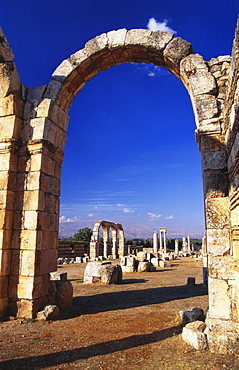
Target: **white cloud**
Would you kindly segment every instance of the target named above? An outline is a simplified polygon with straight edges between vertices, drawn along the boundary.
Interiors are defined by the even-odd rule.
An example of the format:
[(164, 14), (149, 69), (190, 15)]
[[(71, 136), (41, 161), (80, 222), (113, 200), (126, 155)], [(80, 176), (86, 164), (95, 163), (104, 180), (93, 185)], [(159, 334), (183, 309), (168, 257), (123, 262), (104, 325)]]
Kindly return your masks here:
[(135, 212), (127, 208), (124, 208), (123, 211), (125, 213), (133, 213)]
[(63, 215), (64, 216), (60, 216), (59, 218), (59, 222), (61, 223), (66, 222), (66, 223), (71, 222), (75, 222), (78, 218), (77, 217), (71, 218), (67, 218), (67, 217)]
[(173, 219), (174, 218), (173, 215), (169, 215), (171, 216), (166, 216), (165, 219)]
[(119, 204), (118, 202), (117, 206), (120, 207), (124, 205), (125, 204)]
[(158, 22), (154, 17), (150, 18), (148, 24), (147, 23), (147, 28), (152, 31), (158, 31), (156, 30), (167, 32), (176, 33), (178, 32), (172, 29), (172, 28), (168, 26), (168, 22), (170, 22), (166, 19), (164, 19), (163, 22)]
[(150, 213), (146, 213), (150, 216), (150, 221), (152, 221), (156, 220), (161, 217), (161, 214)]
[(93, 217), (95, 215), (92, 213), (87, 215), (89, 216), (87, 217)]

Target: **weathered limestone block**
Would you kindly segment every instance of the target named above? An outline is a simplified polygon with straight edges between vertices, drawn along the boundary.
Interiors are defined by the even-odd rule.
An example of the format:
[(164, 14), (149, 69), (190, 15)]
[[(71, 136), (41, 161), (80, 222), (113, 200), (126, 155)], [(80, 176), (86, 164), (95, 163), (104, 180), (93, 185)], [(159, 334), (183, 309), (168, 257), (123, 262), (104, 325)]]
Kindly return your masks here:
[(215, 94), (217, 90), (215, 80), (211, 73), (208, 70), (208, 68), (204, 60), (199, 54), (193, 54), (183, 59), (180, 65), (180, 73), (184, 81), (194, 96), (202, 94)]
[(20, 275), (19, 278), (19, 282), (17, 288), (17, 295), (19, 299), (25, 299), (29, 300), (36, 299), (42, 296), (42, 291), (43, 285), (42, 280), (42, 276), (36, 276), (38, 277), (30, 276), (24, 276)]
[(237, 322), (231, 320), (215, 319), (209, 318), (207, 321), (207, 327), (205, 331), (207, 338), (209, 346), (211, 352), (219, 353), (223, 354), (224, 353), (238, 353), (239, 328), (239, 326)]
[[(197, 119), (198, 122), (209, 119), (215, 117), (218, 113), (218, 109), (217, 102), (215, 96), (207, 94), (202, 94), (194, 97), (194, 101), (195, 115)], [(199, 129), (201, 129), (201, 127), (199, 124)]]
[(182, 338), (184, 341), (198, 350), (203, 350), (207, 348), (207, 338), (204, 332), (206, 328), (206, 324), (204, 322), (200, 321), (193, 321), (195, 322), (188, 323), (183, 329), (182, 334)]
[(147, 261), (143, 262), (142, 260), (140, 263), (139, 261), (138, 268), (138, 272), (148, 272), (150, 268), (150, 263)]
[(207, 235), (207, 247), (208, 253), (213, 255), (214, 256), (222, 256), (226, 254), (230, 251), (230, 229), (208, 229), (206, 233)]
[(125, 46), (125, 41), (126, 35), (128, 31), (125, 29), (120, 29), (115, 31), (111, 31), (107, 33), (108, 43), (108, 47), (112, 54), (114, 59), (117, 64), (121, 64), (126, 62), (130, 62), (130, 58), (128, 53), (124, 46)]
[(195, 307), (190, 307), (192, 308), (187, 308), (179, 311), (179, 314), (182, 321), (183, 325), (185, 325), (188, 323), (196, 321), (204, 321), (205, 319), (205, 317), (203, 309)]
[(171, 261), (167, 260), (160, 260), (159, 263), (159, 267), (163, 268), (166, 267), (171, 267)]
[(202, 153), (202, 166), (203, 170), (219, 169), (226, 170), (227, 168), (227, 153), (224, 151), (213, 151), (209, 152), (206, 152)]
[(209, 198), (205, 199), (206, 222), (207, 228), (208, 229), (229, 229), (230, 227), (230, 201), (228, 197), (221, 197), (219, 198)]
[(204, 193), (206, 198), (211, 197), (224, 197), (228, 195), (228, 177), (226, 172), (218, 170), (212, 170), (208, 171), (204, 171), (203, 174), (203, 181)]
[(18, 139), (22, 125), (22, 120), (17, 117), (13, 115), (12, 116), (2, 117), (0, 117), (0, 135), (1, 139), (8, 139), (6, 138)]
[(14, 55), (9, 44), (5, 35), (3, 32), (2, 28), (0, 28), (0, 62), (8, 61), (12, 61), (14, 59)]
[(125, 42), (126, 35), (128, 31), (124, 28), (122, 29), (114, 30), (107, 33), (108, 45), (108, 47), (111, 51), (111, 49), (121, 47), (119, 46), (124, 46)]
[(235, 262), (233, 257), (229, 255), (223, 256), (224, 257), (218, 256), (216, 256), (208, 255), (208, 267), (209, 273), (211, 278), (224, 280), (232, 280), (235, 278), (234, 275), (234, 268)]
[(57, 293), (57, 305), (60, 309), (64, 309), (72, 307), (73, 303), (73, 287), (70, 281), (60, 280), (56, 280), (55, 283), (56, 283)]
[(56, 305), (46, 305), (43, 311), (39, 311), (37, 314), (36, 318), (39, 320), (52, 320), (58, 317), (60, 312), (58, 306)]
[[(63, 86), (62, 82), (52, 79), (47, 86), (44, 92), (43, 98), (49, 98), (53, 100), (51, 101), (56, 101), (59, 96), (59, 95), (63, 88)], [(62, 109), (62, 106), (61, 107)]]
[(121, 282), (122, 278), (122, 270), (120, 266), (118, 265), (113, 266), (110, 262), (100, 262), (96, 261), (94, 262), (89, 262), (87, 265), (85, 269), (84, 276), (84, 283), (86, 284), (99, 283), (106, 284), (110, 284), (114, 283)]
[(131, 45), (141, 45), (147, 47), (148, 45), (149, 39), (151, 35), (152, 31), (144, 29), (132, 29), (128, 31), (126, 35), (125, 44), (126, 46)]
[(138, 62), (144, 62), (148, 63), (148, 58), (147, 51), (148, 41), (152, 31), (140, 29), (132, 29), (127, 32), (125, 43), (126, 49), (131, 61)]
[(57, 105), (53, 103), (52, 103), (51, 99), (47, 98), (44, 98), (39, 104), (36, 109), (36, 117), (38, 118), (42, 117), (46, 117), (48, 118), (58, 126), (65, 131), (67, 131), (68, 126), (69, 116)]
[(23, 109), (24, 105), (22, 100), (16, 95), (11, 94), (3, 98), (0, 98), (0, 117), (15, 115), (18, 117), (22, 117), (23, 115)]
[(11, 62), (6, 62), (8, 63), (0, 63), (0, 78), (1, 82), (0, 87), (0, 97), (4, 97), (10, 94), (15, 92), (19, 92), (20, 88), (20, 78), (17, 71), (15, 63)]
[(131, 273), (135, 272), (134, 266), (121, 266), (123, 274), (124, 273)]
[(85, 45), (85, 49), (86, 53), (90, 56), (99, 52), (108, 47), (108, 40), (107, 35), (106, 33), (102, 33), (102, 34), (88, 41)]
[(158, 267), (159, 267), (159, 263), (160, 259), (157, 257), (153, 257), (152, 259), (151, 257), (151, 262), (153, 266)]
[(166, 46), (173, 38), (174, 37), (173, 33), (161, 31), (158, 30), (153, 32), (149, 35), (147, 45), (149, 49), (149, 54), (152, 49), (153, 49), (156, 51), (162, 51)]
[(74, 68), (71, 63), (70, 60), (66, 59), (59, 65), (53, 73), (52, 76), (53, 79), (58, 81), (60, 82), (64, 82), (73, 70)]
[(137, 259), (139, 262), (143, 262), (146, 261), (146, 253), (145, 252), (141, 252), (141, 251), (137, 253)]
[(21, 251), (20, 260), (20, 272), (22, 276), (34, 276), (35, 272), (35, 266), (36, 254), (34, 250), (23, 250)]
[(193, 52), (191, 44), (179, 37), (175, 37), (169, 42), (165, 48), (163, 53), (166, 65), (169, 70), (176, 75), (179, 76), (180, 72), (180, 66), (179, 68), (180, 62), (181, 60)]
[(214, 279), (209, 276), (208, 281), (208, 286), (210, 299), (209, 302), (209, 311), (210, 317), (215, 318), (229, 320), (231, 317), (231, 301), (229, 293), (229, 287), (226, 281), (224, 280), (218, 279)]

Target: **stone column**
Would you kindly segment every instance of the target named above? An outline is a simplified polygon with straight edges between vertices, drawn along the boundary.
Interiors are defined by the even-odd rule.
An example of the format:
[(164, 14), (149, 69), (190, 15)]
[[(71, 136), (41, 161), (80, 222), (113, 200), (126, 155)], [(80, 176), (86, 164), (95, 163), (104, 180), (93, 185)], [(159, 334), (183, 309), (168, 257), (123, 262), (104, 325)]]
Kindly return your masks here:
[(119, 257), (120, 258), (125, 256), (127, 252), (126, 253), (125, 247), (124, 232), (122, 226), (123, 225), (118, 224), (116, 225), (119, 225), (119, 247), (118, 251)]
[(166, 231), (164, 231), (164, 252), (166, 253), (167, 244), (166, 243)]
[[(163, 248), (165, 254), (166, 252), (166, 235), (167, 229), (165, 228), (161, 228), (159, 229), (160, 235), (160, 250), (162, 250)], [(164, 243), (162, 243), (162, 242), (162, 233), (164, 237), (164, 239), (163, 237)]]
[(164, 249), (162, 247), (162, 233), (160, 229), (159, 233), (160, 241), (160, 250)]
[(155, 255), (158, 251), (158, 233), (154, 233), (153, 236), (153, 253), (155, 253)]
[(190, 237), (189, 234), (187, 240), (188, 238), (188, 250), (191, 251), (190, 242)]
[(102, 227), (103, 229), (103, 245), (104, 243), (103, 256), (104, 258), (108, 258), (108, 243), (109, 235), (109, 231), (106, 227)]
[(179, 240), (177, 239), (175, 239), (175, 255), (177, 256), (179, 252), (178, 243), (179, 245)]
[(112, 229), (112, 242), (113, 246), (112, 247), (112, 251), (113, 259), (116, 259), (117, 257), (117, 231), (114, 229)]

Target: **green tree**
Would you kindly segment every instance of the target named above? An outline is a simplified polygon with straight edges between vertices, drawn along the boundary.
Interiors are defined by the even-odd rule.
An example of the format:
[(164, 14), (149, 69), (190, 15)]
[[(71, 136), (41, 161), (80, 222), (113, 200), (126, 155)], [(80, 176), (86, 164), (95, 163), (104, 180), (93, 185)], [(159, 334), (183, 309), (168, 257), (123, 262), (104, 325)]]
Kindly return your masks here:
[(79, 229), (73, 236), (73, 237), (75, 241), (79, 241), (90, 242), (91, 237), (92, 233), (92, 230), (90, 228), (86, 227), (85, 228)]

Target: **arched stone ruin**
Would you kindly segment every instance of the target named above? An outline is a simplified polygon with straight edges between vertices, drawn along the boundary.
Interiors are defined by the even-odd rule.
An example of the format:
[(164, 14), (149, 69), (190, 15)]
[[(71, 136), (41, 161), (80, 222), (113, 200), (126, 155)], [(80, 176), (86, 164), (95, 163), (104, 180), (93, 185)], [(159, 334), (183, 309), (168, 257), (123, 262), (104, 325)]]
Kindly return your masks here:
[(101, 220), (96, 222), (93, 228), (90, 244), (90, 259), (94, 259), (99, 256), (99, 245), (100, 241), (99, 234), (100, 229), (102, 226), (103, 236), (103, 242), (104, 246), (103, 251), (103, 257), (108, 259), (108, 255), (109, 233), (111, 229), (112, 235), (112, 255), (113, 259), (120, 257), (124, 257), (125, 253), (124, 232), (121, 224), (105, 221)]
[(56, 270), (58, 235), (60, 181), (67, 127), (69, 118), (67, 113), (75, 96), (98, 72), (122, 63), (139, 62), (151, 63), (166, 68), (182, 81), (190, 95), (195, 115), (197, 141), (201, 152), (205, 208), (207, 251), (209, 258), (209, 294), (208, 333), (209, 345), (211, 349), (223, 352), (233, 347), (239, 337), (239, 235), (239, 142), (238, 125), (239, 85), (238, 78), (239, 32), (237, 27), (231, 56), (220, 56), (207, 63), (200, 54), (194, 54), (190, 43), (170, 33), (158, 31), (122, 29), (105, 33), (87, 42), (84, 48), (78, 51), (62, 62), (54, 72), (48, 85), (27, 88), (22, 84), (13, 60), (13, 54), (4, 34), (0, 33), (0, 130), (1, 134), (0, 149), (0, 295), (0, 311), (2, 317), (6, 312), (19, 317), (33, 317), (47, 303), (54, 301), (54, 293), (50, 291), (49, 273)]

